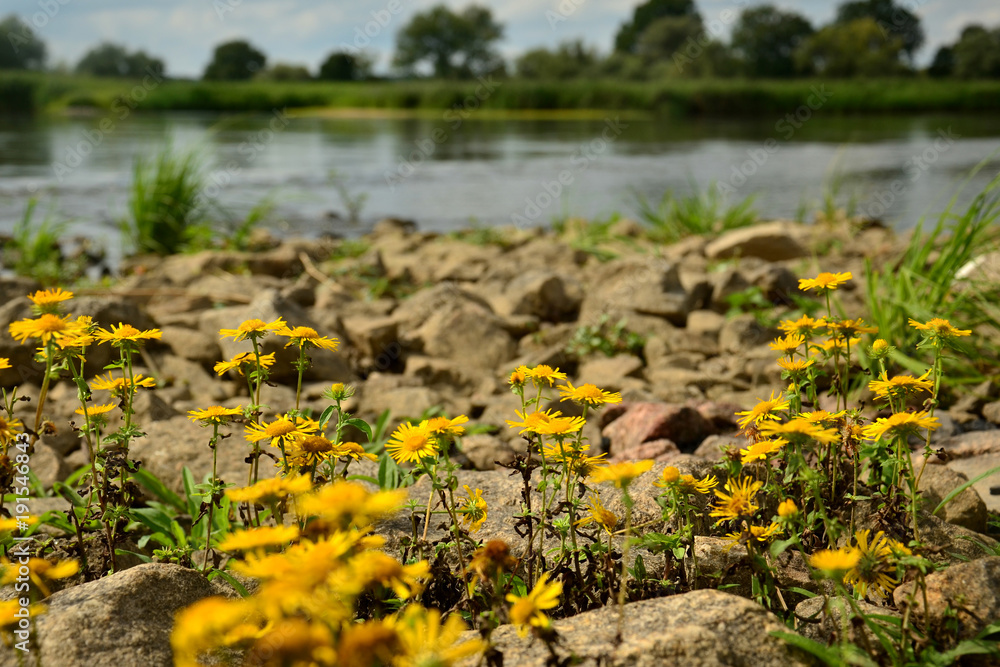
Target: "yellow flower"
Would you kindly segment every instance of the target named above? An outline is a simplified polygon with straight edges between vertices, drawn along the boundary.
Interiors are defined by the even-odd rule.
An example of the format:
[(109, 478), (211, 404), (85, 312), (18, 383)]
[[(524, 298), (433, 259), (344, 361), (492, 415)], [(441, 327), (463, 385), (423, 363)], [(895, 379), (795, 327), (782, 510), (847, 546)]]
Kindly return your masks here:
[(0, 370), (7, 369), (11, 368), (12, 367), (10, 363), (9, 358), (0, 358)]
[(203, 426), (214, 425), (223, 425), (229, 423), (234, 416), (242, 416), (243, 413), (241, 408), (227, 408), (220, 406), (210, 406), (209, 408), (198, 410), (192, 410), (188, 412), (189, 418), (193, 421), (201, 421)]
[(406, 490), (379, 492), (371, 493), (362, 485), (352, 482), (337, 481), (323, 486), (313, 493), (297, 498), (297, 506), (303, 516), (315, 516), (334, 525), (335, 529), (345, 529), (351, 525), (362, 528), (395, 512), (407, 498)]
[(604, 404), (613, 404), (620, 403), (622, 398), (620, 393), (612, 393), (602, 390), (591, 384), (584, 384), (578, 387), (567, 381), (567, 383), (558, 389), (563, 400), (570, 400), (581, 405), (585, 405), (596, 408)]
[(576, 526), (590, 525), (588, 524), (595, 523), (602, 527), (609, 535), (613, 534), (618, 524), (619, 519), (614, 513), (606, 508), (601, 501), (599, 496), (595, 494), (590, 494), (588, 501), (588, 505), (589, 511), (588, 515), (580, 519), (576, 522)]
[(730, 478), (724, 485), (725, 492), (715, 489), (717, 499), (709, 516), (718, 517), (722, 520), (749, 517), (760, 508), (752, 502), (755, 496), (764, 483), (750, 478), (734, 479)]
[(366, 452), (360, 444), (353, 442), (342, 442), (335, 445), (332, 455), (333, 458), (344, 459), (349, 459), (355, 461), (366, 459), (374, 462), (379, 459), (375, 454)]
[(878, 328), (867, 324), (861, 319), (847, 319), (838, 321), (836, 320), (828, 323), (828, 328), (833, 336), (841, 335), (846, 336), (854, 336), (858, 334), (874, 334), (878, 332)]
[(111, 325), (110, 331), (99, 327), (93, 335), (100, 343), (110, 343), (116, 346), (120, 346), (126, 343), (138, 343), (144, 340), (160, 339), (163, 333), (158, 329), (154, 329), (142, 331), (129, 324), (119, 323), (119, 326)]
[[(64, 560), (54, 563), (42, 558), (33, 557), (28, 559), (27, 565), (28, 571), (28, 578), (46, 598), (51, 594), (48, 584), (54, 581), (71, 577), (79, 572), (79, 563), (75, 560)], [(3, 557), (0, 561), (0, 586), (12, 585), (18, 580), (23, 581), (19, 571), (19, 565), (12, 562)], [(17, 561), (21, 566), (25, 565), (22, 561)]]
[(559, 603), (559, 597), (562, 593), (562, 586), (561, 582), (548, 583), (548, 573), (543, 573), (531, 591), (523, 598), (509, 593), (505, 598), (512, 604), (509, 614), (511, 622), (518, 626), (517, 631), (520, 636), (525, 636), (531, 627), (546, 628), (550, 626), (550, 621), (544, 613), (545, 610), (555, 608)]
[(755, 443), (741, 451), (741, 461), (743, 465), (748, 465), (753, 462), (760, 460), (765, 460), (771, 455), (781, 450), (782, 446), (788, 442), (780, 438), (775, 440), (762, 440)]
[(700, 481), (689, 474), (681, 474), (680, 479), (681, 488), (689, 493), (694, 492), (704, 495), (713, 489), (718, 485), (718, 479), (713, 475), (707, 476)]
[[(212, 369), (220, 376), (231, 370), (236, 370), (240, 376), (245, 375), (245, 372), (248, 368), (251, 372), (256, 369), (256, 355), (252, 352), (243, 352), (235, 355), (228, 361), (223, 361), (217, 362)], [(270, 368), (275, 362), (275, 353), (260, 355), (260, 365), (264, 368)]]
[(582, 417), (554, 417), (546, 423), (536, 428), (535, 432), (542, 435), (552, 435), (558, 437), (563, 436), (580, 431), (587, 421)]
[(909, 318), (909, 325), (920, 331), (929, 338), (935, 338), (943, 340), (958, 337), (971, 336), (971, 330), (961, 330), (954, 327), (948, 320), (940, 318), (934, 318), (925, 323), (921, 323)]
[[(847, 352), (847, 339), (840, 337), (836, 337), (823, 342), (814, 347), (820, 350), (828, 355), (832, 355), (836, 351), (842, 353)], [(853, 348), (862, 340), (856, 337), (849, 339), (849, 347)]]
[(474, 553), (469, 563), (468, 570), (476, 573), (477, 578), (490, 578), (501, 572), (512, 572), (517, 566), (518, 561), (510, 553), (510, 546), (502, 540), (496, 539), (489, 541)]
[(528, 374), (528, 369), (523, 365), (516, 368), (509, 377), (508, 382), (513, 387), (520, 387), (524, 385), (527, 380)]
[(901, 375), (888, 379), (887, 374), (883, 372), (879, 380), (870, 381), (868, 387), (880, 398), (886, 400), (903, 397), (923, 391), (933, 392), (934, 386), (932, 381), (926, 379), (930, 373), (930, 369), (918, 378), (908, 375)]
[[(464, 642), (460, 641), (466, 629), (465, 624), (457, 613), (449, 614), (444, 622), (441, 621), (441, 612), (436, 609), (426, 609), (418, 605), (409, 605), (395, 624), (403, 649), (402, 663), (416, 666), (451, 667), (457, 663), (486, 649), (488, 645), (480, 639), (471, 639)], [(363, 664), (375, 664), (373, 661)]]
[(39, 519), (35, 516), (27, 516), (26, 518), (20, 519), (16, 517), (0, 517), (0, 533), (8, 533), (13, 532), (16, 530), (21, 530), (21, 524), (25, 524), (27, 526), (31, 526), (37, 524)]
[(230, 533), (217, 547), (223, 551), (253, 551), (262, 550), (268, 547), (283, 547), (298, 538), (299, 534), (298, 525), (288, 526), (264, 526)]
[(75, 411), (76, 414), (89, 416), (92, 417), (101, 415), (105, 415), (117, 407), (117, 404), (107, 404), (93, 405), (89, 404), (85, 407), (77, 408)]
[(767, 419), (772, 420), (778, 419), (776, 412), (782, 410), (787, 410), (789, 406), (789, 402), (781, 395), (777, 395), (772, 391), (768, 400), (759, 400), (758, 404), (751, 410), (747, 411), (737, 412), (736, 416), (741, 418), (737, 422), (741, 429), (745, 429), (751, 424), (756, 425)]
[(875, 423), (864, 427), (863, 432), (865, 439), (876, 441), (883, 438), (902, 437), (918, 433), (919, 429), (935, 430), (941, 426), (938, 419), (929, 415), (928, 411), (921, 411), (916, 413), (904, 412), (896, 413), (889, 417), (877, 419)]
[(231, 337), (236, 341), (251, 339), (259, 339), (271, 332), (275, 332), (285, 327), (286, 323), (280, 317), (272, 322), (268, 323), (256, 318), (249, 319), (240, 324), (237, 329), (220, 329), (219, 335), (224, 338)]
[(839, 273), (821, 272), (815, 279), (799, 279), (799, 288), (804, 291), (815, 290), (819, 292), (823, 292), (835, 290), (842, 284), (853, 278), (852, 273), (850, 272)]
[(278, 335), (292, 339), (284, 347), (295, 345), (301, 349), (308, 346), (334, 351), (338, 348), (339, 340), (320, 336), (315, 330), (309, 327), (301, 326), (290, 328), (283, 326), (274, 332)]
[(799, 374), (805, 371), (815, 363), (813, 359), (796, 359), (786, 358), (782, 357), (777, 363), (782, 369), (793, 375)]
[(305, 475), (292, 476), (294, 477), (264, 479), (249, 487), (226, 489), (226, 496), (236, 503), (248, 502), (266, 505), (279, 502), (290, 496), (296, 496), (310, 491), (312, 487), (309, 477)]
[(661, 479), (653, 484), (660, 486), (664, 486), (680, 481), (680, 472), (675, 466), (666, 466), (661, 473)]
[(291, 445), (292, 441), (299, 437), (316, 434), (319, 429), (318, 423), (298, 416), (293, 423), (291, 416), (286, 415), (275, 418), (273, 422), (250, 423), (244, 427), (244, 438), (251, 443), (257, 443), (269, 439), (271, 444), (283, 449)]
[(876, 339), (870, 347), (870, 354), (873, 359), (878, 360), (887, 358), (889, 355), (895, 348), (889, 344), (885, 339)]
[(156, 383), (154, 379), (150, 377), (145, 377), (141, 374), (135, 374), (133, 379), (123, 378), (112, 378), (110, 372), (106, 377), (98, 376), (89, 384), (92, 391), (109, 391), (113, 396), (120, 397), (130, 388), (136, 388), (140, 387), (151, 388), (155, 387)]
[(854, 535), (857, 544), (858, 562), (844, 575), (844, 582), (852, 585), (858, 593), (871, 599), (881, 600), (893, 590), (898, 583), (893, 577), (896, 572), (897, 551), (893, 550), (892, 545), (906, 549), (897, 542), (886, 537), (880, 530), (869, 543), (869, 530), (861, 530)]
[(793, 500), (789, 498), (780, 502), (777, 511), (780, 518), (788, 518), (798, 513), (798, 509)]
[(174, 664), (178, 667), (198, 667), (204, 654), (212, 649), (233, 646), (245, 641), (255, 639), (265, 634), (263, 619), (253, 607), (253, 601), (248, 599), (229, 600), (221, 597), (208, 597), (178, 611), (170, 639), (174, 657)]
[(18, 420), (9, 416), (5, 417), (0, 414), (0, 444), (5, 446), (12, 442), (16, 439), (17, 435), (23, 432), (23, 424)]
[(301, 435), (291, 440), (287, 450), (288, 457), (299, 467), (314, 466), (334, 456), (335, 446), (329, 439), (320, 435)]
[(424, 458), (438, 456), (438, 446), (431, 434), (424, 427), (407, 423), (399, 426), (385, 446), (386, 450), (397, 463), (412, 462), (417, 462)]
[(769, 344), (770, 349), (781, 352), (788, 357), (792, 357), (799, 348), (805, 343), (805, 339), (800, 335), (789, 334), (782, 338), (778, 338)]
[(810, 566), (822, 572), (831, 578), (840, 579), (846, 571), (850, 570), (856, 566), (860, 558), (860, 554), (857, 549), (850, 547), (842, 547), (836, 550), (821, 550), (811, 555), (808, 560)]
[(426, 430), (428, 434), (439, 437), (457, 437), (463, 435), (466, 429), (460, 425), (468, 422), (468, 416), (461, 415), (452, 419), (445, 417), (436, 417), (422, 422), (421, 426)]
[(807, 315), (803, 315), (797, 320), (784, 320), (779, 323), (778, 328), (787, 335), (794, 335), (804, 337), (813, 337), (819, 334), (826, 325), (825, 319), (821, 318), (817, 320)]
[(804, 417), (797, 417), (784, 424), (779, 424), (772, 422), (766, 422), (761, 425), (760, 432), (764, 437), (777, 437), (803, 444), (806, 440), (814, 440), (827, 445), (840, 441), (841, 437), (837, 430), (832, 428), (824, 428), (819, 424), (813, 423)]
[(462, 514), (461, 519), (463, 524), (467, 524), (469, 532), (474, 533), (478, 532), (481, 528), (487, 517), (487, 502), (483, 499), (481, 490), (477, 489), (473, 492), (468, 485), (463, 485), (468, 498), (459, 499), (457, 511)]
[(73, 298), (73, 293), (63, 290), (62, 288), (56, 287), (56, 288), (38, 291), (28, 297), (34, 305), (34, 309), (38, 314), (49, 313), (58, 314), (60, 311), (60, 304)]
[(520, 411), (515, 411), (522, 421), (518, 422), (510, 420), (506, 420), (507, 424), (513, 428), (523, 428), (519, 433), (523, 434), (526, 432), (539, 433), (541, 428), (544, 428), (547, 424), (561, 415), (559, 411), (538, 411), (528, 414), (521, 413)]
[(747, 526), (744, 522), (742, 530), (727, 534), (723, 539), (730, 541), (730, 544), (726, 547), (726, 551), (728, 551), (738, 544), (751, 545), (765, 545), (781, 530), (779, 525), (773, 523), (766, 527), (762, 526)]
[(598, 469), (591, 473), (590, 478), (593, 483), (611, 482), (616, 488), (625, 488), (637, 477), (649, 471), (655, 463), (651, 460), (643, 460), (638, 462), (626, 461), (609, 465)]
[(328, 389), (323, 392), (323, 396), (333, 401), (338, 402), (345, 400), (354, 395), (355, 392), (353, 387), (345, 385), (344, 383), (333, 383)]
[(47, 345), (50, 340), (56, 341), (72, 332), (73, 326), (68, 317), (50, 313), (46, 313), (35, 319), (26, 319), (11, 323), (8, 328), (12, 338), (23, 343), (30, 338), (35, 338)]
[(539, 386), (545, 383), (549, 386), (552, 386), (556, 380), (565, 380), (567, 376), (557, 368), (555, 369), (547, 365), (542, 364), (535, 367), (536, 368), (526, 370), (526, 376), (534, 381), (534, 383)]
[(22, 619), (27, 618), (33, 619), (47, 611), (47, 606), (40, 604), (31, 604), (27, 609), (27, 617), (24, 616), (23, 608), (17, 598), (12, 599), (0, 602), (0, 629), (8, 631), (13, 631), (19, 624)]
[[(394, 659), (402, 650), (402, 640), (394, 624), (391, 619), (372, 620), (361, 623), (349, 623), (342, 629), (336, 651), (337, 664), (346, 667), (366, 667), (370, 665), (394, 665)], [(415, 607), (408, 605), (407, 610)]]
[(400, 599), (405, 600), (422, 591), (423, 585), (421, 580), (428, 579), (430, 572), (430, 564), (426, 561), (421, 561), (405, 566), (389, 555), (375, 551), (366, 551), (350, 559), (348, 567), (335, 574), (335, 578), (331, 582), (333, 589), (343, 593), (358, 594), (376, 584), (392, 589)]

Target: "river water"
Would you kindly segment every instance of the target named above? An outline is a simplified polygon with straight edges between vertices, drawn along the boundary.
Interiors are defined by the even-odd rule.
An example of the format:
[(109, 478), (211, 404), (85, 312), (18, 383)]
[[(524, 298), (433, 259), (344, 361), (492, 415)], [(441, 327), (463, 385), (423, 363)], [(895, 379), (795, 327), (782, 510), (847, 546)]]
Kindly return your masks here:
[[(182, 113), (0, 119), (0, 233), (10, 231), (31, 197), (39, 197), (40, 211), (71, 220), (70, 232), (98, 239), (115, 256), (120, 250), (116, 223), (124, 216), (134, 160), (168, 147), (198, 150), (209, 171), (205, 195), (235, 219), (268, 196), (276, 206), (266, 225), (279, 234), (358, 234), (384, 216), (414, 219), (422, 229), (448, 231), (473, 225), (548, 224), (569, 214), (601, 219), (614, 214), (635, 216), (637, 196), (657, 199), (667, 189), (686, 194), (694, 188), (722, 187), (732, 203), (753, 194), (756, 208), (764, 218), (787, 217), (813, 210), (834, 182), (842, 205), (853, 199), (858, 209), (902, 229), (912, 227), (923, 214), (939, 212), (964, 177), (984, 158), (993, 160), (969, 185), (960, 201), (968, 201), (1000, 168), (1000, 118), (989, 116), (838, 117), (723, 119), (644, 119), (611, 115), (572, 119), (503, 119), (463, 118), (452, 112), (437, 116), (328, 118), (273, 115), (227, 116)], [(348, 222), (344, 197), (363, 200), (359, 223)]]

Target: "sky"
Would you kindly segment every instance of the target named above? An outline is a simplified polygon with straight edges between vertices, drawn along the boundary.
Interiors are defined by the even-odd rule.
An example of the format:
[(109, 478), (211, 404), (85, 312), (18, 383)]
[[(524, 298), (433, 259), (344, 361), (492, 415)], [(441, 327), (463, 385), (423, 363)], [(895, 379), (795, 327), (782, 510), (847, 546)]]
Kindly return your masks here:
[[(22, 17), (49, 46), (49, 63), (74, 65), (88, 49), (103, 41), (112, 41), (163, 59), (171, 76), (200, 77), (216, 44), (233, 39), (247, 39), (267, 55), (269, 64), (280, 62), (305, 65), (314, 71), (330, 51), (361, 46), (376, 58), (382, 72), (389, 65), (396, 32), (417, 12), (439, 4), (442, 0), (0, 0), (0, 14), (15, 13)], [(610, 51), (617, 28), (628, 19), (639, 0), (478, 0), (478, 4), (487, 5), (506, 30), (500, 49), (508, 59), (534, 47), (552, 47), (562, 41), (580, 38), (603, 52)], [(940, 45), (954, 42), (967, 23), (1000, 24), (1000, 4), (995, 0), (896, 0), (920, 16), (928, 40), (917, 56), (918, 63), (927, 64)], [(754, 0), (696, 0), (700, 11), (712, 34), (726, 39), (740, 8), (763, 3)], [(838, 2), (818, 0), (777, 0), (771, 4), (802, 14), (819, 26), (833, 19)], [(443, 0), (452, 8), (462, 8), (469, 0)]]

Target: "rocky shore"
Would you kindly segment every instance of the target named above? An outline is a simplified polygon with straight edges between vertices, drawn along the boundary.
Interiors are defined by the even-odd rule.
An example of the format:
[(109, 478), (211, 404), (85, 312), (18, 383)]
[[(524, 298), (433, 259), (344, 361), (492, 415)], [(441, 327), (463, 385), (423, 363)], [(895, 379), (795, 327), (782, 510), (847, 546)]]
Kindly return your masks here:
[[(140, 329), (161, 328), (162, 340), (149, 343), (137, 372), (157, 378), (157, 390), (139, 394), (135, 418), (147, 434), (132, 447), (132, 456), (174, 490), (182, 491), (181, 469), (188, 466), (199, 480), (212, 470), (204, 429), (187, 419), (187, 411), (214, 405), (234, 407), (247, 403), (246, 383), (237, 375), (216, 375), (213, 365), (245, 350), (217, 333), (250, 318), (307, 326), (341, 341), (337, 352), (315, 350), (303, 389), (304, 406), (319, 412), (326, 406), (320, 394), (335, 381), (357, 388), (345, 407), (372, 423), (388, 412), (390, 428), (404, 417), (417, 418), (432, 409), (469, 416), (473, 434), (461, 439), (459, 482), (482, 489), (491, 511), (480, 537), (519, 540), (512, 529), (520, 488), (498, 466), (524, 450), (524, 441), (505, 423), (521, 405), (505, 382), (514, 366), (546, 364), (563, 369), (571, 379), (622, 393), (624, 401), (589, 421), (584, 437), (612, 460), (650, 459), (688, 471), (705, 471), (731, 447), (744, 447), (733, 415), (785, 386), (769, 344), (777, 334), (774, 312), (797, 308), (798, 279), (824, 271), (851, 271), (857, 279), (838, 294), (845, 316), (862, 316), (864, 261), (885, 265), (897, 254), (900, 242), (892, 232), (874, 225), (863, 229), (772, 221), (707, 239), (693, 237), (667, 247), (649, 242), (638, 223), (621, 220), (597, 243), (586, 225), (570, 222), (561, 234), (536, 230), (445, 236), (421, 232), (406, 221), (384, 220), (361, 241), (301, 240), (267, 243), (254, 252), (208, 251), (186, 255), (132, 258), (110, 287), (78, 290), (71, 312), (90, 315), (103, 327), (128, 321)], [(784, 627), (772, 613), (746, 600), (740, 549), (724, 550), (713, 537), (694, 544), (703, 571), (717, 574), (705, 587), (734, 584), (726, 593), (708, 589), (630, 605), (624, 644), (612, 649), (605, 609), (556, 622), (568, 646), (587, 664), (786, 665), (813, 661), (768, 633)], [(55, 593), (40, 623), (42, 664), (170, 664), (169, 632), (173, 611), (226, 587), (178, 566), (137, 561), (132, 569)], [(925, 516), (924, 538), (955, 566), (928, 578), (927, 613), (944, 622), (955, 589), (986, 591), (970, 603), (962, 631), (971, 636), (1000, 614), (1000, 560), (971, 541), (998, 548), (987, 534), (989, 513), (1000, 511), (997, 476), (975, 483), (935, 517)], [(922, 480), (923, 492), (935, 503), (970, 478), (1000, 464), (1000, 387), (988, 382), (955, 399), (934, 436), (938, 455)], [(88, 457), (69, 421), (77, 405), (75, 385), (60, 380), (48, 394), (51, 429), (36, 446), (31, 468), (47, 490), (85, 464)], [(1, 279), (0, 289), (0, 357), (10, 358), (12, 368), (0, 370), (0, 385), (37, 399), (41, 373), (30, 347), (16, 343), (7, 331), (9, 323), (32, 315), (25, 295), (38, 287), (28, 279)], [(295, 405), (294, 355), (278, 342), (265, 342), (264, 351), (278, 357), (262, 399), (269, 417)], [(545, 664), (546, 651), (503, 629), (495, 637), (511, 665)], [(219, 449), (218, 474), (229, 483), (246, 481), (246, 451), (235, 436)], [(839, 627), (839, 622), (803, 608), (799, 632), (824, 640)], [(637, 522), (658, 512), (648, 483), (636, 489)], [(783, 568), (791, 585), (818, 591), (800, 562)], [(95, 376), (111, 358), (104, 345), (87, 358), (87, 373)], [(32, 513), (66, 508), (60, 497), (33, 498)], [(766, 307), (739, 307), (741, 295), (752, 296)], [(407, 529), (392, 522), (382, 529), (389, 538)], [(566, 415), (579, 413), (571, 403), (551, 404)], [(17, 664), (13, 651), (3, 648), (3, 664)], [(25, 418), (34, 404), (22, 404)]]

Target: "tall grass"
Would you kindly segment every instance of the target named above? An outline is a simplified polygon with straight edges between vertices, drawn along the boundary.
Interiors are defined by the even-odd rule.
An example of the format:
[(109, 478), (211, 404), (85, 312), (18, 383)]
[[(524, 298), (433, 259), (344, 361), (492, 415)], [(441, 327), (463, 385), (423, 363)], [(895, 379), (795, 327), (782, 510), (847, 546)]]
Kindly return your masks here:
[(32, 197), (28, 201), (24, 214), (14, 227), (10, 241), (4, 245), (2, 255), (3, 263), (17, 274), (30, 277), (47, 286), (70, 282), (80, 277), (84, 273), (83, 261), (64, 258), (60, 242), (70, 221), (57, 218), (52, 208), (37, 225), (35, 219), (38, 202), (37, 198)]
[(680, 197), (670, 190), (665, 191), (658, 203), (652, 204), (641, 194), (636, 194), (639, 215), (650, 227), (650, 237), (659, 242), (670, 243), (691, 235), (712, 234), (750, 225), (757, 221), (758, 215), (753, 206), (754, 196), (749, 196), (730, 206), (726, 199), (714, 183), (707, 189), (701, 192), (693, 183), (693, 193)]
[(925, 218), (920, 221), (900, 259), (887, 269), (873, 267), (870, 260), (866, 262), (866, 290), (867, 304), (873, 323), (879, 327), (879, 335), (896, 347), (892, 358), (899, 365), (914, 372), (924, 372), (927, 362), (902, 351), (913, 349), (920, 338), (918, 332), (908, 324), (910, 318), (924, 322), (936, 317), (947, 319), (960, 329), (977, 329), (960, 358), (947, 358), (954, 365), (947, 376), (957, 383), (979, 380), (987, 369), (984, 365), (1000, 357), (1000, 310), (996, 305), (1000, 296), (1000, 284), (974, 279), (976, 263), (1000, 248), (1000, 173), (975, 198), (963, 213), (954, 210), (958, 195), (976, 173), (987, 166), (989, 158), (977, 166), (949, 202), (929, 233), (924, 234)]
[(182, 251), (195, 236), (203, 234), (205, 209), (202, 194), (204, 183), (204, 168), (201, 160), (195, 152), (180, 154), (168, 148), (151, 158), (138, 158), (135, 163), (128, 207), (128, 217), (122, 221), (122, 230), (129, 239), (135, 251), (167, 255)]
[(876, 112), (979, 111), (1000, 111), (1000, 81), (927, 80), (917, 77), (905, 79), (824, 81), (808, 79), (782, 81), (727, 79), (666, 79), (651, 81), (622, 81), (618, 79), (586, 79), (551, 81), (492, 79), (487, 92), (479, 81), (458, 82), (429, 80), (362, 82), (233, 82), (165, 81), (133, 97), (130, 93), (139, 82), (49, 74), (0, 74), (0, 93), (10, 85), (17, 96), (0, 95), (0, 111), (8, 98), (24, 109), (59, 109), (72, 106), (125, 109), (158, 110), (271, 111), (277, 108), (323, 107), (444, 111), (473, 99), (478, 108), (477, 90), (482, 98), (481, 107), (497, 110), (561, 110), (600, 109), (678, 115), (707, 115), (786, 114), (805, 104), (821, 87), (832, 94), (823, 102), (823, 114)]

